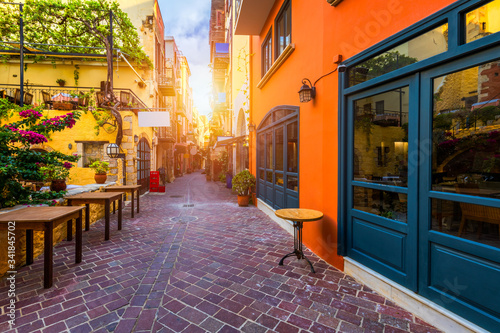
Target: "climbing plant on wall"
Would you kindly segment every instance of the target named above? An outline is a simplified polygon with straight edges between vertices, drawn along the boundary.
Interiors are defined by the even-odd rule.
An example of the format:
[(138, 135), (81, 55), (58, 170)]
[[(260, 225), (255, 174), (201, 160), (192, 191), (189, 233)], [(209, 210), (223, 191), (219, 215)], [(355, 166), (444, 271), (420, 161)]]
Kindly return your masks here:
[[(153, 67), (152, 63), (142, 49), (137, 31), (126, 14), (121, 10), (117, 1), (99, 0), (27, 0), (23, 7), (22, 16), (24, 24), (23, 35), (25, 43), (30, 44), (30, 51), (25, 55), (40, 59), (51, 59), (50, 52), (58, 54), (59, 59), (62, 54), (88, 54), (90, 58), (95, 58), (95, 54), (105, 55), (108, 69), (104, 97), (99, 106), (109, 111), (116, 120), (118, 127), (116, 142), (120, 146), (122, 138), (122, 121), (121, 116), (117, 109), (118, 99), (113, 92), (113, 50), (120, 49), (124, 55), (141, 66)], [(12, 50), (18, 46), (21, 39), (20, 23), (21, 13), (19, 5), (0, 4), (0, 49)], [(113, 25), (112, 34), (110, 32), (111, 23)], [(75, 82), (80, 76), (75, 75)], [(7, 3), (15, 0), (6, 0)]]

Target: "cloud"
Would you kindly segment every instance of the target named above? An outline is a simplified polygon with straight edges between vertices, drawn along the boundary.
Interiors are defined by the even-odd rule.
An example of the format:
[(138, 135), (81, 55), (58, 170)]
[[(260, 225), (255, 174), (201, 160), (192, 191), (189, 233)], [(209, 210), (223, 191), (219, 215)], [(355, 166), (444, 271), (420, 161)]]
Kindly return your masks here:
[(194, 104), (198, 109), (200, 113), (207, 115), (211, 112), (209, 104), (209, 98), (211, 91), (211, 76), (208, 65), (210, 61), (210, 49), (208, 40), (209, 30), (209, 22), (211, 5), (211, 1), (207, 0), (159, 0), (160, 8), (165, 25), (165, 31), (166, 35), (174, 37), (179, 49), (187, 59), (191, 70), (190, 85), (193, 89), (193, 94)]

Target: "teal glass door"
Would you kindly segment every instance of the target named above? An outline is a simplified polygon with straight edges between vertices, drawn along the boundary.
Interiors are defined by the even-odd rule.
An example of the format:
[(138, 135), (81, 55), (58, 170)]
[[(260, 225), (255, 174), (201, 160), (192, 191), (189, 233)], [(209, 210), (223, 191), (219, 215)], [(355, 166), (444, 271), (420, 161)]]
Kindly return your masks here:
[(423, 73), (421, 80), (421, 138), (428, 138), (421, 141), (420, 193), (419, 292), (427, 298), (492, 331), (498, 331), (500, 324), (500, 289), (497, 284), (500, 279), (500, 59), (496, 50), (477, 54)]
[(417, 289), (417, 207), (408, 203), (417, 202), (418, 172), (418, 92), (417, 77), (415, 76), (351, 96), (348, 100), (348, 110), (349, 142), (348, 157), (351, 168), (347, 189), (348, 219), (347, 232), (348, 236), (347, 245), (348, 256), (412, 290)]

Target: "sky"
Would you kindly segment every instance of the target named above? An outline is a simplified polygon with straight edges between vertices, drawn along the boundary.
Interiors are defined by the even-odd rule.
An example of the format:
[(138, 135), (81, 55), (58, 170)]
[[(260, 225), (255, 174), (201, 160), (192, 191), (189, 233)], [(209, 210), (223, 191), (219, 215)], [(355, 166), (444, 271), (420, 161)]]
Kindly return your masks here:
[(200, 114), (208, 115), (211, 111), (209, 103), (209, 98), (211, 90), (211, 75), (208, 67), (210, 60), (210, 49), (208, 41), (210, 12), (211, 4), (211, 0), (158, 0), (165, 27), (165, 36), (174, 36), (178, 48), (183, 54), (187, 58), (191, 72), (190, 82), (193, 92), (194, 106), (197, 107)]

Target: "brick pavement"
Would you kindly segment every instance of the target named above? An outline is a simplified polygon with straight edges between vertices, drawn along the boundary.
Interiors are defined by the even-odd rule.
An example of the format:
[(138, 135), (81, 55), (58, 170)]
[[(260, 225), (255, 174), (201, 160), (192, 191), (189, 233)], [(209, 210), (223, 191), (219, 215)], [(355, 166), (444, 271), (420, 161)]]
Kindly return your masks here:
[(293, 238), (255, 207), (241, 208), (237, 206), (236, 197), (220, 183), (207, 182), (199, 172), (179, 178), (167, 187), (166, 194), (149, 194), (141, 198), (141, 213), (131, 220), (128, 206), (123, 216), (123, 231), (116, 231), (116, 217), (112, 215), (111, 240), (103, 241), (104, 222), (99, 220), (83, 238), (83, 260), (81, 264), (74, 265), (74, 242), (62, 242), (54, 248), (54, 287), (43, 290), (43, 260), (39, 256), (31, 266), (22, 268), (17, 274), (17, 319), (15, 329), (10, 331), (6, 321), (7, 288), (5, 278), (0, 283), (0, 332), (212, 332), (376, 332), (397, 333), (401, 332), (430, 333), (438, 332), (435, 328), (329, 265), (310, 252), (305, 251), (318, 273), (311, 273), (305, 261), (287, 259), (284, 266), (277, 266), (279, 259), (293, 248)]

